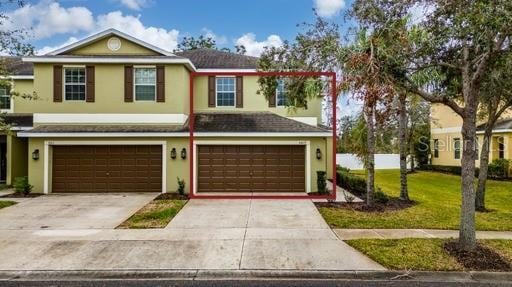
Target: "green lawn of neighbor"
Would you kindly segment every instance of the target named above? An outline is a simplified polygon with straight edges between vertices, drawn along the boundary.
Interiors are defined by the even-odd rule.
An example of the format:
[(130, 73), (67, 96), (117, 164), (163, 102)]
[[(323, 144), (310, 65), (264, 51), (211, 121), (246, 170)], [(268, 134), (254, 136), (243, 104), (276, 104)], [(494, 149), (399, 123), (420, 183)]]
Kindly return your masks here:
[[(421, 171), (408, 175), (409, 193), (411, 199), (415, 201), (416, 205), (406, 209), (396, 211), (376, 212), (362, 212), (345, 208), (329, 207), (319, 207), (320, 212), (331, 227), (342, 228), (403, 228), (458, 229), (459, 222), (461, 197), (460, 188), (460, 176)], [(477, 213), (477, 230), (512, 231), (512, 182), (506, 181), (488, 181), (486, 197), (487, 208), (492, 211), (484, 213)], [(389, 196), (399, 197), (399, 170), (378, 170), (376, 174), (376, 184)], [(358, 173), (364, 176), (362, 171), (350, 172)]]
[(155, 199), (138, 211), (127, 220), (121, 224), (118, 228), (125, 229), (134, 229), (157, 228), (164, 228), (183, 207), (188, 201), (180, 199)]
[(11, 206), (16, 204), (18, 202), (10, 201), (0, 201), (0, 209)]
[[(410, 238), (406, 239), (392, 239), (388, 240), (378, 239), (365, 239), (351, 240), (347, 241), (348, 244), (357, 249), (388, 269), (396, 270), (441, 271), (461, 271), (465, 269), (455, 258), (451, 256), (443, 249), (443, 245), (448, 239), (421, 239)], [(492, 249), (511, 263), (512, 263), (512, 240), (483, 240), (479, 242)]]

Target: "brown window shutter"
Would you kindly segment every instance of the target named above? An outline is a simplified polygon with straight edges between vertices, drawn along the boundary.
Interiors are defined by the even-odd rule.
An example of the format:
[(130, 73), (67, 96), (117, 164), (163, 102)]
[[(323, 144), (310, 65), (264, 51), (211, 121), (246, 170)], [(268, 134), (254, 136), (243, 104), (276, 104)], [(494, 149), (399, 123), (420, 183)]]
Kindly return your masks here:
[(216, 100), (216, 94), (215, 96), (216, 90), (216, 80), (215, 76), (209, 76), (208, 79), (208, 107), (216, 107), (215, 98)]
[(93, 66), (86, 66), (86, 102), (94, 102), (95, 100), (95, 67)]
[(276, 94), (274, 93), (271, 95), (270, 95), (268, 100), (269, 102), (269, 107), (276, 107)]
[(156, 101), (159, 102), (165, 102), (165, 66), (157, 66), (157, 88)]
[(124, 92), (124, 98), (125, 102), (133, 102), (133, 88), (134, 90), (133, 81), (133, 66), (125, 66), (125, 73)]
[(236, 79), (236, 107), (239, 108), (243, 108), (243, 77), (241, 76), (237, 76)]
[(62, 74), (62, 65), (54, 65), (53, 68), (54, 72), (53, 77), (53, 98), (54, 102), (62, 102), (63, 85), (62, 80), (63, 75)]

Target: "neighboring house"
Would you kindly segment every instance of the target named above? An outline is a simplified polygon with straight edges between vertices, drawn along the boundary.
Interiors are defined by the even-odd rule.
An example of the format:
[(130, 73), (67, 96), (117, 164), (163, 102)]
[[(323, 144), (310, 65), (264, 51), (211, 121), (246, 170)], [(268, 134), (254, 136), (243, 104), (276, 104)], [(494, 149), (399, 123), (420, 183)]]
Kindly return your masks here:
[[(168, 192), (177, 190), (177, 178), (184, 179), (188, 189), (192, 172), (195, 182), (194, 193), (271, 192), (316, 192), (316, 171), (331, 172), (332, 160), (331, 132), (320, 125), (322, 116), (322, 101), (321, 97), (308, 101), (308, 109), (288, 109), (280, 91), (268, 100), (258, 93), (257, 76), (233, 76), (228, 73), (256, 71), (257, 58), (212, 50), (194, 50), (173, 54), (112, 29), (97, 34), (43, 56), (25, 57), (21, 60), (13, 58), (8, 59), (18, 70), (12, 72), (13, 90), (27, 94), (37, 93), (37, 100), (31, 100), (15, 97), (12, 101), (0, 100), (8, 114), (5, 118), (13, 123), (13, 133), (2, 137), (0, 149), (6, 161), (4, 178), (9, 185), (16, 176), (27, 175), (36, 192)], [(191, 86), (194, 92), (193, 105), (195, 113), (193, 158), (189, 149), (190, 93)], [(196, 76), (190, 85), (191, 72), (223, 72), (222, 76)]]
[[(447, 106), (440, 104), (433, 104), (431, 108), (431, 152), (433, 165), (454, 166), (460, 166), (462, 154), (462, 137), (461, 133), (462, 121), (461, 117), (454, 112)], [(495, 159), (512, 159), (512, 111), (507, 111), (496, 124), (494, 128), (490, 149), (490, 157), (491, 161)], [(480, 153), (483, 141), (484, 123), (479, 123), (477, 128), (478, 148), (477, 167), (479, 164)]]

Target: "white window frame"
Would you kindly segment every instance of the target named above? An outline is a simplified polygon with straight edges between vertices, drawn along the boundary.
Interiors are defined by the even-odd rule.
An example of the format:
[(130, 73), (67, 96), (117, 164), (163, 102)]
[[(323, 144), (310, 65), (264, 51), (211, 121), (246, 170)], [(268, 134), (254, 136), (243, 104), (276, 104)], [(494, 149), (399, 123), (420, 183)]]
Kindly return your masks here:
[[(454, 138), (454, 144), (453, 142), (454, 150), (454, 159), (459, 160), (461, 159), (462, 152), (463, 146), (462, 148), (462, 143), (460, 138)], [(457, 146), (457, 142), (458, 144), (458, 149)], [(458, 158), (457, 156), (458, 154)]]
[[(278, 87), (277, 85), (275, 93), (276, 95), (276, 100), (275, 98), (276, 107), (281, 108), (283, 108), (287, 106), (285, 105), (281, 105), (277, 104), (279, 103), (278, 94), (279, 96), (278, 91)], [(279, 86), (279, 81), (283, 82), (283, 86), (284, 84), (284, 79), (278, 79), (277, 82), (278, 80), (278, 84)], [(283, 89), (284, 102), (286, 101), (286, 97), (284, 93), (284, 91)]]
[[(157, 98), (157, 73), (156, 66), (151, 65), (141, 66), (143, 65), (133, 66), (133, 98), (134, 102), (148, 102), (153, 103), (151, 102), (156, 102)], [(136, 87), (137, 86), (136, 81), (136, 70), (138, 69), (154, 69), (155, 71), (155, 75), (154, 88), (155, 86), (154, 93), (154, 99), (152, 100), (137, 100)], [(147, 85), (139, 85), (142, 86), (150, 86), (146, 84)]]
[[(10, 88), (6, 88), (8, 93), (7, 95), (10, 99), (10, 104), (9, 109), (0, 109), (0, 112), (5, 113), (12, 113), (13, 111), (13, 107), (14, 103), (13, 98), (11, 95), (10, 91), (11, 91), (13, 87), (12, 84)], [(1, 86), (0, 89), (2, 88)]]
[[(67, 65), (63, 67), (62, 71), (63, 83), (62, 87), (63, 91), (63, 100), (67, 102), (86, 102), (87, 96), (87, 76), (86, 67), (82, 65)], [(77, 69), (75, 68), (79, 68), (84, 70), (84, 84), (83, 82), (84, 88), (84, 99), (82, 100), (68, 100), (66, 97), (66, 87), (68, 84), (66, 82), (66, 69)], [(69, 85), (83, 85), (81, 84), (71, 83)]]
[[(235, 76), (216, 76), (215, 81), (215, 104), (216, 108), (235, 108), (236, 106), (237, 91), (236, 78)], [(231, 106), (219, 106), (218, 103), (218, 88), (217, 79), (219, 79), (220, 78), (233, 78), (234, 82), (234, 104)]]

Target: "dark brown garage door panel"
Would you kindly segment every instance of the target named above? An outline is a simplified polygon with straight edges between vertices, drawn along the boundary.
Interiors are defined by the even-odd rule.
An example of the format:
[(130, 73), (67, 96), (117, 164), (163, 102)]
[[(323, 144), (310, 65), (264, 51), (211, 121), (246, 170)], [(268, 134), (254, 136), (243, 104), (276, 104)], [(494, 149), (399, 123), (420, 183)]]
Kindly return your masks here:
[(198, 149), (198, 192), (305, 192), (305, 147), (301, 145), (199, 145)]
[(53, 146), (52, 192), (162, 192), (162, 149), (160, 145), (99, 145), (85, 146), (76, 145), (72, 146)]

